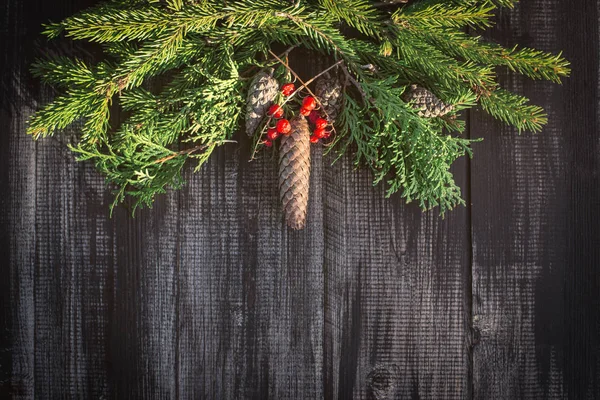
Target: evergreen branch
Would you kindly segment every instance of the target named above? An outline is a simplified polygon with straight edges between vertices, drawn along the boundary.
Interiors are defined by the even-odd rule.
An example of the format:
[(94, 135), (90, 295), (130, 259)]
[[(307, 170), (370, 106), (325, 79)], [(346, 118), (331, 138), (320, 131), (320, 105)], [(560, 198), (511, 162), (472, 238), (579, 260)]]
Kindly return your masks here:
[[(465, 125), (458, 113), (479, 103), (486, 112), (520, 130), (539, 131), (548, 118), (541, 108), (530, 104), (526, 98), (498, 88), (494, 71), (498, 65), (532, 78), (558, 82), (570, 72), (568, 63), (562, 56), (527, 48), (506, 48), (467, 34), (463, 29), (491, 27), (492, 10), (501, 6), (512, 7), (516, 0), (424, 0), (405, 6), (406, 0), (383, 4), (365, 0), (316, 0), (291, 2), (280, 0), (251, 1), (188, 0), (113, 0), (46, 27), (45, 34), (52, 38), (64, 33), (69, 38), (100, 43), (110, 60), (91, 66), (76, 58), (56, 57), (36, 62), (31, 68), (35, 76), (65, 91), (33, 116), (27, 131), (38, 139), (81, 120), (80, 142), (70, 148), (83, 160), (91, 160), (115, 188), (115, 205), (130, 196), (135, 202), (133, 208), (150, 204), (156, 195), (182, 185), (181, 171), (187, 159), (197, 160), (196, 172), (208, 159), (217, 146), (229, 142), (241, 123), (249, 78), (257, 69), (280, 64), (274, 77), (287, 80), (292, 74), (300, 84), (295, 93), (306, 91), (322, 103), (307, 86), (324, 73), (339, 66), (346, 78), (343, 94), (344, 105), (337, 118), (331, 147), (342, 153), (354, 148), (356, 163), (371, 167), (376, 182), (387, 181), (387, 195), (400, 191), (407, 201), (416, 201), (424, 210), (438, 205), (442, 213), (464, 202), (449, 168), (457, 158), (471, 154), (470, 140), (445, 134), (444, 131), (463, 132)], [(333, 57), (329, 67), (306, 81), (287, 63), (286, 54), (275, 56), (272, 46), (278, 45), (299, 46)], [(426, 114), (414, 109), (415, 101), (404, 101), (406, 88), (415, 84), (427, 89), (421, 99), (432, 105)], [(125, 111), (126, 119), (114, 128), (108, 124), (114, 98), (115, 106)], [(441, 101), (443, 112), (435, 112)], [(282, 103), (295, 99), (294, 93)]]
[(359, 32), (376, 39), (381, 39), (382, 21), (377, 11), (373, 7), (371, 2), (366, 0), (319, 0), (326, 11), (337, 18), (338, 20), (346, 22), (350, 26), (358, 30)]
[[(277, 10), (281, 9), (280, 4), (270, 4), (270, 8), (247, 1), (238, 1), (234, 5), (228, 6), (221, 4), (220, 8), (212, 7), (204, 3), (189, 5), (175, 12), (165, 10), (155, 6), (147, 6), (139, 8), (125, 9), (109, 4), (104, 4), (83, 12), (76, 16), (68, 18), (61, 23), (49, 25), (44, 32), (49, 38), (54, 38), (64, 31), (67, 36), (77, 40), (84, 39), (101, 43), (152, 39), (169, 32), (178, 31), (185, 33), (207, 33), (216, 28), (218, 23), (223, 20), (227, 26), (237, 25), (248, 26), (255, 25), (259, 27), (264, 23), (271, 20)], [(293, 15), (296, 11), (290, 9), (285, 15)]]
[[(400, 32), (395, 43), (398, 62), (405, 65), (409, 76), (431, 88), (435, 83), (448, 88), (457, 85), (463, 85), (467, 83), (473, 86), (491, 86), (494, 82), (494, 74), (491, 67), (477, 64), (471, 61), (461, 62), (443, 53), (435, 47), (423, 41), (418, 34), (410, 31), (405, 30)], [(414, 70), (414, 74), (409, 73)]]
[(63, 88), (67, 88), (71, 86), (84, 87), (89, 87), (93, 86), (97, 78), (90, 68), (81, 60), (76, 58), (61, 57), (53, 57), (46, 60), (39, 60), (32, 64), (31, 70), (33, 75), (41, 79), (44, 83)]
[(410, 6), (397, 10), (392, 16), (393, 21), (403, 27), (417, 26), (423, 28), (456, 28), (460, 29), (465, 27), (480, 28), (485, 28), (491, 26), (490, 18), (495, 7), (490, 2), (486, 1), (479, 3), (468, 2), (462, 3), (443, 1), (444, 2), (439, 1), (428, 1), (418, 2)]
[(136, 148), (136, 152), (129, 152), (124, 149), (114, 149), (106, 153), (99, 147), (88, 148), (81, 146), (69, 146), (72, 151), (78, 155), (78, 161), (92, 160), (95, 164), (97, 169), (104, 173), (108, 182), (116, 186), (115, 198), (111, 206), (111, 215), (115, 206), (124, 200), (127, 195), (135, 199), (132, 214), (139, 207), (152, 205), (155, 195), (165, 193), (167, 187), (180, 188), (182, 184), (181, 171), (189, 155), (183, 155), (172, 158), (161, 163), (156, 163), (155, 160), (169, 156), (173, 152), (167, 148), (157, 146), (139, 134), (132, 135), (130, 143)]
[(105, 97), (82, 89), (72, 89), (66, 95), (60, 96), (33, 115), (29, 122), (27, 133), (32, 135), (35, 139), (48, 136), (54, 133), (55, 131), (64, 129), (79, 119), (92, 115), (100, 109), (104, 109)]
[(177, 22), (170, 19), (169, 14), (158, 7), (149, 6), (142, 9), (124, 9), (108, 4), (103, 4), (99, 6), (83, 12), (76, 16), (68, 18), (61, 23), (48, 25), (43, 33), (50, 38), (54, 38), (64, 31), (68, 37), (78, 40), (85, 39), (97, 42), (117, 42), (125, 40), (142, 40), (147, 39), (171, 29)]
[(470, 153), (469, 140), (448, 136), (442, 136), (433, 122), (420, 118), (414, 110), (401, 100), (403, 89), (394, 87), (395, 78), (390, 78), (379, 82), (365, 81), (361, 83), (363, 90), (367, 93), (376, 112), (365, 113), (371, 116), (371, 123), (374, 129), (369, 145), (380, 150), (372, 167), (376, 176), (375, 183), (387, 178), (388, 186), (388, 196), (400, 190), (407, 202), (418, 201), (421, 208), (426, 209), (439, 206), (442, 214), (447, 210), (464, 203), (449, 168), (456, 159)]
[(237, 143), (236, 141), (230, 140), (222, 140), (224, 141), (210, 143), (211, 145), (204, 144), (202, 145), (198, 145), (194, 147), (176, 152), (174, 152), (170, 155), (154, 161), (154, 163), (161, 164), (166, 162), (172, 159), (180, 156), (184, 156), (191, 155), (197, 152), (202, 151), (214, 144), (219, 145), (225, 143)]
[(515, 4), (520, 0), (490, 0), (492, 3), (500, 7), (513, 8), (514, 8)]
[(303, 30), (304, 35), (308, 37), (321, 48), (328, 50), (333, 50), (333, 54), (342, 56), (347, 61), (354, 63), (355, 59), (355, 55), (351, 45), (348, 42), (337, 30), (331, 27), (329, 22), (316, 19), (310, 22), (300, 17), (287, 13), (280, 12), (275, 15), (287, 18)]
[(569, 62), (564, 59), (561, 54), (555, 55), (541, 51), (528, 48), (520, 49), (516, 46), (511, 49), (507, 49), (497, 44), (482, 41), (480, 37), (473, 37), (462, 32), (445, 29), (441, 30), (431, 29), (419, 29), (418, 34), (447, 54), (483, 64), (490, 65), (506, 66), (512, 71), (525, 75), (533, 79), (540, 79), (549, 80), (561, 84), (561, 78), (570, 75)]
[(116, 77), (112, 80), (117, 84), (112, 86), (122, 90), (129, 89), (141, 85), (146, 78), (157, 75), (166, 70), (177, 67), (181, 65), (195, 56), (197, 50), (192, 47), (184, 50), (184, 34), (182, 30), (178, 29), (167, 36), (161, 38), (145, 46), (131, 54), (127, 59), (122, 62), (122, 66), (116, 71)]
[(541, 107), (527, 104), (529, 99), (509, 92), (501, 89), (497, 89), (480, 96), (480, 103), (485, 111), (494, 117), (517, 128), (519, 132), (526, 130), (537, 132), (541, 131), (543, 125), (547, 123), (547, 115)]

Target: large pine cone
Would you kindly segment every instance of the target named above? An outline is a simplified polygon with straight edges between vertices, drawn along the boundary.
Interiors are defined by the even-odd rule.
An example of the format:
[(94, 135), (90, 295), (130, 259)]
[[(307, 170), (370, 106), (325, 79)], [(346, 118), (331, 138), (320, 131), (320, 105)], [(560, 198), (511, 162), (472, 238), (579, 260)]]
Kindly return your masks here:
[(453, 110), (453, 106), (444, 103), (431, 92), (424, 88), (412, 84), (410, 88), (403, 96), (404, 101), (409, 102), (414, 102), (414, 108), (418, 110), (418, 115), (427, 118), (431, 118), (444, 116)]
[(332, 77), (327, 73), (318, 79), (315, 85), (315, 94), (321, 103), (325, 112), (329, 118), (330, 123), (334, 123), (336, 118), (341, 110), (343, 102), (342, 96), (343, 92), (343, 85), (337, 77)]
[(307, 120), (302, 116), (297, 116), (291, 122), (292, 129), (290, 135), (281, 137), (280, 141), (279, 156), (279, 180), (280, 196), (283, 210), (287, 224), (291, 228), (296, 230), (303, 229), (305, 225), (308, 205), (310, 170), (311, 165), (310, 160), (310, 132)]
[(272, 70), (258, 73), (251, 82), (248, 93), (246, 107), (246, 131), (249, 137), (253, 135), (261, 121), (265, 116), (271, 104), (275, 99), (279, 90), (279, 85), (276, 79), (272, 78)]

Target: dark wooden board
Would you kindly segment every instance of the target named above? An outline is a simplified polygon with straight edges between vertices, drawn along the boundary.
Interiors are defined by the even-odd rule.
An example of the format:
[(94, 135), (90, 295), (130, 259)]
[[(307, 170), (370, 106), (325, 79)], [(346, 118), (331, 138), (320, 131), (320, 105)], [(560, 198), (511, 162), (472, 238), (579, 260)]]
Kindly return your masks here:
[(522, 93), (548, 110), (550, 123), (540, 135), (521, 134), (492, 121), (480, 113), (472, 113), (471, 133), (486, 139), (474, 148), (476, 156), (472, 162), (473, 319), (478, 338), (473, 357), (474, 396), (479, 399), (503, 398), (584, 399), (598, 398), (600, 394), (600, 154), (598, 78), (599, 69), (598, 3), (591, 1), (529, 0), (520, 4), (515, 10), (502, 13), (492, 34), (494, 39), (504, 44), (518, 43), (556, 52), (562, 49), (573, 65), (572, 77), (562, 87), (547, 83), (534, 83), (510, 74), (502, 74), (504, 86)]
[[(324, 266), (326, 273), (326, 360), (325, 383), (327, 398), (388, 399), (401, 398), (462, 399), (470, 397), (469, 364), (469, 331), (470, 311), (468, 209), (458, 209), (443, 221), (436, 212), (422, 213), (415, 205), (405, 206), (398, 195), (385, 200), (382, 188), (372, 188), (370, 173), (355, 170), (347, 159), (339, 164), (327, 170), (325, 182), (329, 196), (324, 199), (326, 253)], [(466, 163), (463, 159), (456, 166), (457, 179), (464, 185), (466, 181)]]
[[(36, 143), (24, 134), (28, 116), (54, 94), (29, 75), (27, 67), (44, 43), (39, 36), (41, 23), (59, 19), (95, 1), (7, 0), (0, 7), (5, 22), (0, 27), (1, 91), (0, 184), (5, 194), (0, 201), (0, 253), (7, 278), (0, 283), (3, 295), (0, 357), (1, 389), (19, 398), (350, 398), (362, 399), (447, 398), (591, 398), (600, 397), (600, 234), (598, 72), (598, 7), (592, 3), (571, 5), (555, 0), (533, 0), (501, 15), (491, 37), (505, 44), (521, 43), (550, 50), (563, 49), (575, 65), (574, 77), (562, 88), (502, 75), (503, 82), (549, 108), (551, 123), (542, 135), (518, 135), (476, 112), (470, 116), (471, 136), (487, 139), (476, 147), (474, 161), (460, 160), (453, 169), (470, 204), (442, 218), (405, 204), (398, 195), (385, 200), (382, 187), (372, 187), (370, 173), (354, 169), (348, 157), (331, 166), (332, 156), (313, 149), (309, 220), (306, 230), (294, 233), (285, 227), (278, 203), (276, 160), (266, 152), (259, 160), (248, 164), (249, 140), (217, 150), (206, 167), (196, 174), (186, 168), (186, 188), (159, 197), (154, 206), (131, 217), (126, 205), (107, 215), (111, 196), (91, 164), (75, 162), (64, 145), (78, 130)], [(307, 76), (324, 66), (300, 55), (293, 61)]]

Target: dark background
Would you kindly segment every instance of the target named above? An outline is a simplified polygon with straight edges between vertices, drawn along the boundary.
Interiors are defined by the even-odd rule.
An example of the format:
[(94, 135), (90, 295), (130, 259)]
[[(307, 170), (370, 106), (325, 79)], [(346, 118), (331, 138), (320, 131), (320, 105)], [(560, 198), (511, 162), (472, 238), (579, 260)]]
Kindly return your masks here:
[(284, 227), (277, 197), (276, 164), (269, 156), (248, 164), (250, 145), (240, 134), (241, 145), (221, 148), (198, 175), (186, 169), (187, 187), (158, 198), (154, 207), (131, 218), (126, 207), (119, 207), (112, 219), (107, 215), (111, 195), (90, 163), (76, 163), (60, 136), (35, 142), (25, 134), (26, 121), (35, 109), (50, 100), (54, 92), (29, 76), (28, 65), (47, 43), (40, 37), (41, 23), (66, 17), (94, 1), (3, 0), (0, 9), (0, 59), (2, 106), (0, 110), (0, 257), (2, 263), (1, 390), (21, 398), (324, 398), (600, 399), (600, 261), (599, 6), (598, 1), (526, 0), (514, 10), (502, 11), (488, 36), (505, 45), (519, 44), (556, 52), (563, 49), (574, 70), (563, 86), (527, 80), (501, 70), (501, 82), (508, 88), (528, 96), (548, 110), (550, 122), (541, 135), (520, 134), (475, 110), (468, 115), (469, 137), (486, 139), (474, 146), (475, 159), (459, 161), (453, 169), (469, 205), (441, 219), (435, 212), (423, 213), (397, 196), (385, 200), (383, 187), (372, 187), (370, 172), (354, 169), (348, 157), (331, 166), (332, 159), (314, 146), (308, 227), (297, 234)]

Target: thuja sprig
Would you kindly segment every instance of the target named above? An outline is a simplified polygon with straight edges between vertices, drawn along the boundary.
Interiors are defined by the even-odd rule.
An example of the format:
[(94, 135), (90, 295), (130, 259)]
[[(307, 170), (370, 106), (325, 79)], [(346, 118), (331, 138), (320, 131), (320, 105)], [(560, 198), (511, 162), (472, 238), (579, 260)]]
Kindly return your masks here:
[[(296, 73), (285, 56), (297, 46), (312, 50), (316, 57), (328, 57), (330, 67), (344, 74), (348, 84), (343, 95), (345, 106), (336, 119), (331, 147), (341, 155), (351, 150), (357, 164), (371, 167), (377, 182), (386, 182), (389, 194), (399, 191), (409, 201), (416, 201), (423, 209), (439, 206), (442, 212), (464, 202), (449, 170), (456, 158), (471, 154), (470, 141), (457, 135), (465, 128), (459, 112), (478, 105), (490, 115), (521, 130), (539, 131), (547, 121), (545, 111), (520, 95), (504, 90), (496, 80), (497, 67), (532, 78), (559, 82), (570, 73), (568, 62), (560, 55), (527, 48), (501, 46), (465, 32), (466, 28), (478, 30), (492, 26), (491, 18), (498, 7), (513, 7), (517, 0), (431, 0), (387, 2), (364, 0), (312, 0), (291, 2), (287, 0), (240, 1), (202, 0), (111, 0), (46, 27), (43, 33), (50, 39), (61, 37), (101, 44), (105, 56), (93, 64), (74, 57), (54, 57), (36, 62), (32, 67), (34, 75), (60, 90), (60, 94), (32, 117), (27, 131), (38, 140), (77, 123), (81, 133), (71, 148), (81, 160), (91, 160), (115, 190), (115, 205), (131, 196), (135, 207), (152, 204), (156, 194), (183, 185), (181, 170), (189, 160), (196, 160), (199, 169), (217, 146), (231, 142), (244, 116), (246, 94), (250, 80), (265, 67), (279, 66), (301, 83), (299, 90), (310, 93), (313, 79), (305, 79)], [(439, 101), (451, 105), (447, 114), (426, 118), (406, 95), (414, 85), (427, 89)], [(273, 49), (282, 45), (291, 49), (278, 57)], [(121, 108), (122, 122), (113, 121), (110, 115)], [(264, 131), (255, 134), (256, 144)], [(258, 129), (266, 129), (268, 119)]]

